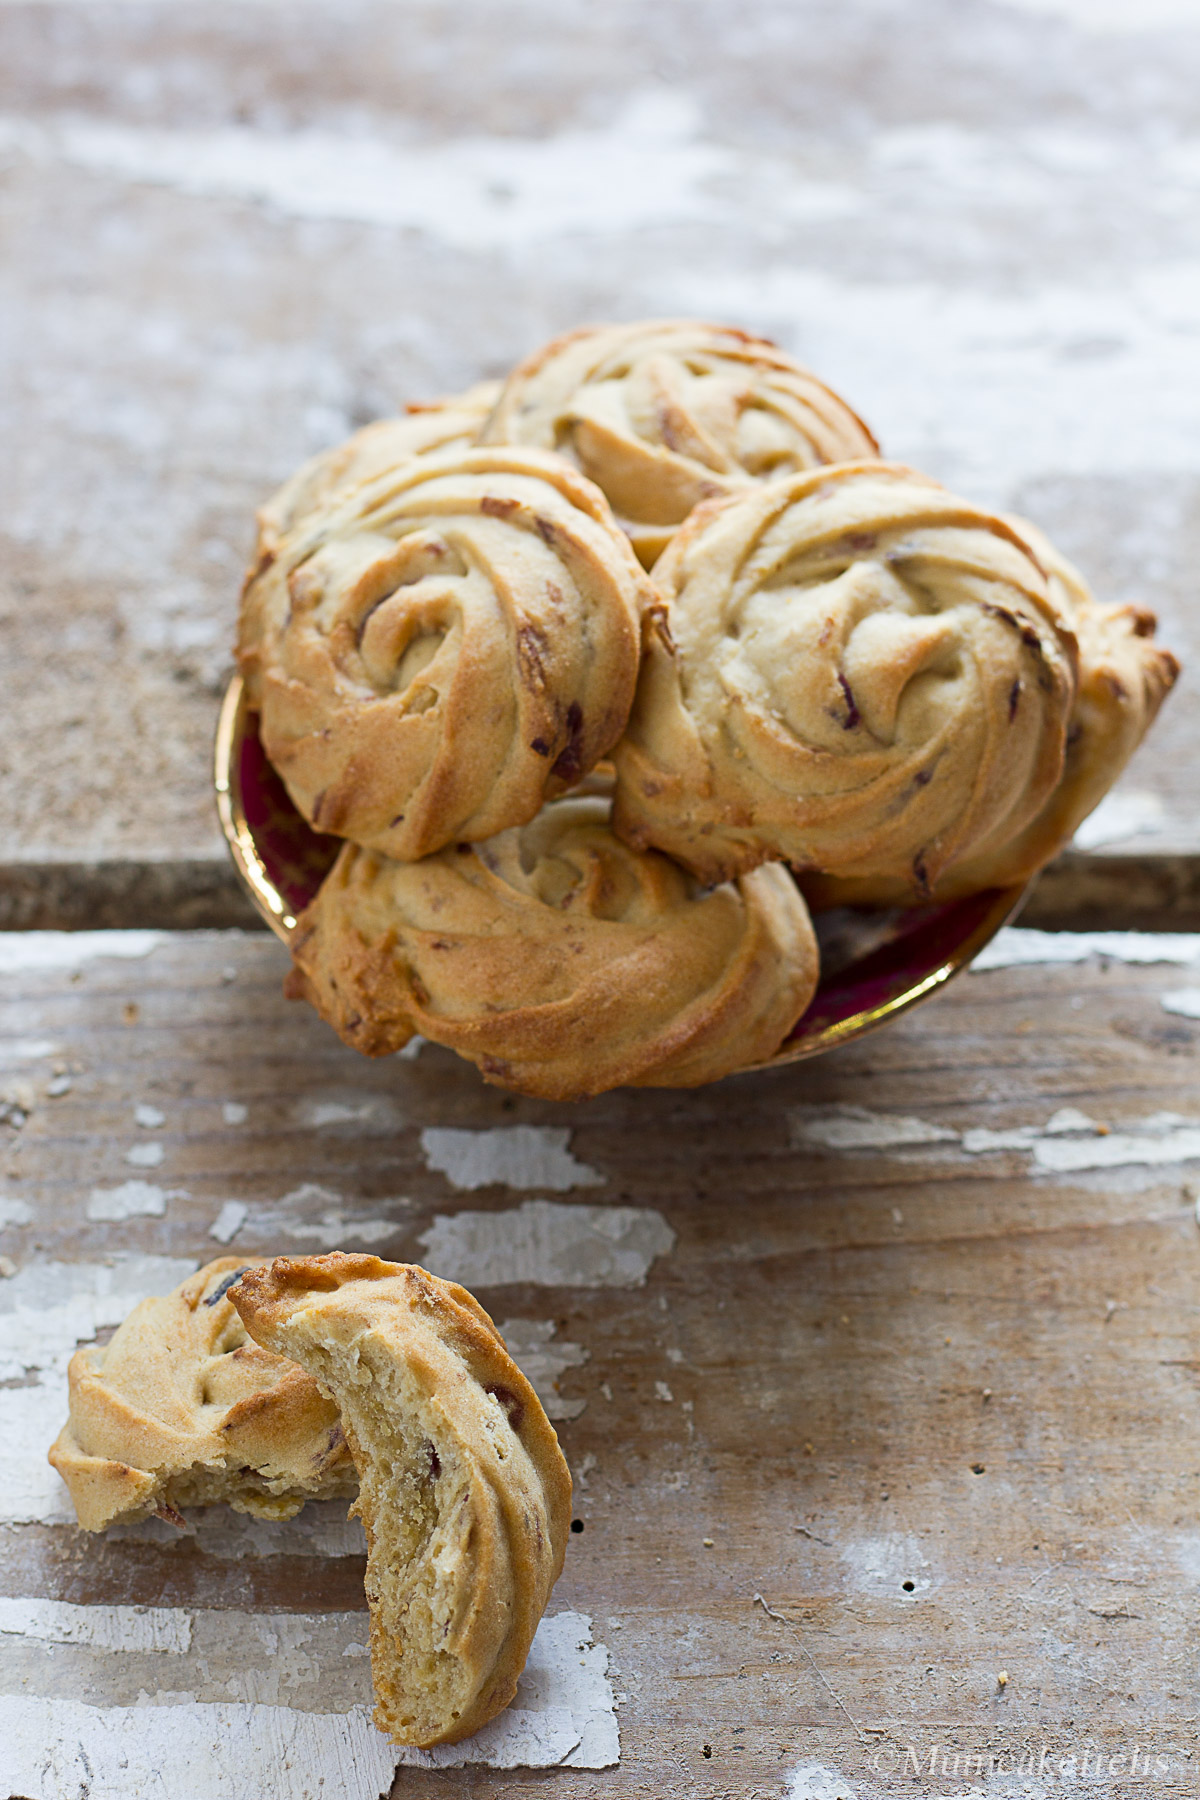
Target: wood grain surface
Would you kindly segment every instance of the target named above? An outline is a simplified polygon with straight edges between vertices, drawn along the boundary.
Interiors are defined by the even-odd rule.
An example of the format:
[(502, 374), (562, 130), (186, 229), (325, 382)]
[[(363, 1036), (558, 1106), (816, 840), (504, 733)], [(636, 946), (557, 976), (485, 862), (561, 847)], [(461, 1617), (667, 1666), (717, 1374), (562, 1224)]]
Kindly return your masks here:
[[(1200, 517), (1195, 316), (1200, 292), (1200, 20), (1186, 0), (771, 0), (582, 4), (574, 0), (306, 0), (300, 5), (0, 1), (0, 655), (6, 678), (0, 745), (0, 924), (228, 924), (238, 917), (208, 792), (207, 759), (254, 506), (303, 458), (373, 417), (501, 371), (551, 333), (588, 319), (705, 313), (769, 332), (843, 389), (887, 447), (983, 502), (1023, 510), (1052, 532), (1108, 598), (1149, 602), (1186, 663), (1200, 652), (1194, 592)], [(1056, 892), (1046, 917), (1088, 916), (1098, 886), (1130, 914), (1200, 923), (1196, 711), (1186, 682)], [(1145, 851), (1158, 859), (1150, 881), (1130, 858)]]
[[(223, 1250), (209, 1232), (230, 1201), (244, 1209), (236, 1254), (364, 1247), (470, 1276), (499, 1321), (537, 1321), (547, 1345), (563, 1347), (554, 1397), (581, 1520), (553, 1605), (586, 1614), (609, 1654), (621, 1728), (621, 1764), (607, 1771), (400, 1770), (395, 1795), (752, 1796), (1195, 1793), (1200, 1705), (1194, 1626), (1200, 1590), (1200, 1233), (1198, 1229), (1200, 938), (1109, 939), (1101, 956), (1084, 940), (1007, 934), (993, 961), (893, 1027), (818, 1062), (690, 1093), (620, 1093), (566, 1108), (513, 1099), (440, 1050), (369, 1064), (279, 992), (286, 955), (263, 935), (3, 939), (0, 1051), (8, 1123), (0, 1127), (4, 1296), (44, 1265), (125, 1267), (132, 1256), (203, 1261)], [(311, 1617), (362, 1608), (360, 1561), (318, 1554), (300, 1531), (269, 1554), (232, 1554), (215, 1540), (95, 1539), (37, 1520), (0, 1527), (0, 1596)], [(20, 1692), (87, 1698), (91, 1652), (34, 1647)], [(47, 1443), (63, 1416), (61, 1380), (30, 1373), (0, 1387), (0, 1402), (36, 1404)], [(162, 1194), (161, 1214), (104, 1222), (132, 1178)], [(1129, 1759), (1138, 1750), (1153, 1774), (1094, 1779), (1096, 1755)], [(204, 1679), (219, 1684), (239, 1657), (211, 1649)]]

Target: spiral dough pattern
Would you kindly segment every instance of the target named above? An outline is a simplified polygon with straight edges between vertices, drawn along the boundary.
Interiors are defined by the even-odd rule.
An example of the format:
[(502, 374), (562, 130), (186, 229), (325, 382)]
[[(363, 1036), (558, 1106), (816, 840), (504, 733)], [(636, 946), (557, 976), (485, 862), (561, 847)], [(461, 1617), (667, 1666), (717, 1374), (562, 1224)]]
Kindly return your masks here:
[(564, 1101), (623, 1085), (692, 1087), (771, 1056), (808, 1005), (817, 982), (817, 949), (806, 907), (786, 869), (772, 866), (706, 891), (666, 857), (634, 851), (613, 836), (602, 797), (569, 796), (546, 807), (533, 822), (474, 846), (464, 844), (416, 864), (404, 864), (347, 845), (293, 934), (290, 996), (307, 998), (350, 1045), (372, 1056), (397, 1051), (414, 1033), (450, 1047), (479, 1066), (486, 1080), (527, 1094)]
[(651, 566), (677, 527), (699, 502), (767, 478), (878, 453), (872, 433), (838, 395), (772, 343), (731, 327), (683, 320), (578, 329), (543, 346), (509, 376), (483, 433), (484, 442), (532, 444), (566, 455), (604, 491), (646, 567)]
[(424, 856), (453, 841), (479, 839), (532, 818), (544, 800), (576, 782), (614, 744), (626, 721), (636, 681), (641, 613), (650, 595), (648, 584), (600, 492), (561, 458), (530, 449), (472, 449), (421, 455), (356, 486), (336, 488), (323, 505), (301, 517), (243, 597), (239, 655), (252, 703), (260, 707), (263, 746), (310, 824), (406, 861)]
[(699, 509), (678, 534), (655, 572), (664, 603), (648, 620), (646, 658), (628, 733), (617, 750), (616, 830), (633, 843), (666, 849), (705, 879), (718, 879), (776, 857), (802, 869), (891, 883), (919, 899), (955, 861), (1008, 841), (1035, 816), (1059, 781), (1076, 682), (1076, 638), (1035, 554), (1010, 523), (954, 498), (934, 482), (896, 465), (861, 462), (779, 480)]

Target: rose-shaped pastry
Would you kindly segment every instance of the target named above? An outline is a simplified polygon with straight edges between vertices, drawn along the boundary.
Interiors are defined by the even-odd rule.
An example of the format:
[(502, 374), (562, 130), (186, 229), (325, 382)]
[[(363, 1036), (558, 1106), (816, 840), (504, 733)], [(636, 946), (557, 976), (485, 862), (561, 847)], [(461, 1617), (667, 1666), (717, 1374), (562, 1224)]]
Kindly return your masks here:
[(1075, 686), (1075, 642), (1033, 551), (1010, 523), (954, 497), (929, 479), (894, 465), (862, 462), (782, 479), (699, 509), (677, 535), (655, 572), (665, 605), (648, 617), (646, 658), (628, 733), (617, 750), (616, 830), (630, 842), (662, 848), (710, 880), (780, 857), (803, 869), (895, 882), (920, 897), (959, 859), (1007, 842), (1036, 815), (1059, 780)]
[(1027, 540), (1050, 577), (1052, 595), (1071, 624), (1079, 645), (1078, 690), (1068, 729), (1064, 770), (1059, 784), (1036, 818), (1014, 839), (984, 857), (971, 858), (950, 872), (946, 892), (959, 893), (1026, 880), (1069, 842), (1077, 828), (1111, 788), (1147, 732), (1180, 672), (1175, 654), (1154, 641), (1156, 615), (1139, 605), (1099, 605), (1079, 571), (1030, 522), (1015, 518), (1011, 521)]
[(272, 563), (250, 581), (243, 602), (238, 653), (252, 704), (260, 708), (262, 743), (299, 809), (313, 826), (404, 859), (417, 859), (455, 841), (479, 839), (531, 818), (546, 798), (575, 783), (613, 744), (625, 724), (637, 676), (640, 614), (651, 590), (600, 492), (560, 457), (525, 448), (491, 448), (428, 454), (352, 488), (339, 488), (285, 538)]
[(346, 489), (400, 467), (414, 455), (474, 445), (499, 393), (499, 382), (485, 382), (447, 400), (411, 405), (402, 416), (375, 421), (354, 433), (348, 440), (309, 459), (277, 491), (257, 513), (258, 537), (253, 566), (258, 571), (277, 554), (282, 540), (305, 516), (319, 509), (337, 490)]
[(563, 1101), (621, 1085), (692, 1087), (772, 1055), (811, 999), (817, 980), (817, 950), (806, 908), (786, 869), (770, 867), (708, 891), (663, 855), (633, 851), (612, 835), (604, 798), (570, 796), (552, 803), (529, 824), (474, 846), (464, 844), (412, 865), (347, 845), (293, 934), (288, 994), (309, 999), (346, 1042), (370, 1055), (388, 1054), (417, 1032), (477, 1063), (486, 1080), (528, 1094)]
[(554, 340), (528, 358), (506, 379), (482, 441), (533, 444), (565, 454), (603, 489), (646, 566), (650, 567), (678, 526), (699, 502), (768, 477), (877, 454), (878, 446), (870, 431), (840, 397), (771, 342), (731, 327), (683, 319), (578, 329)]
[(336, 1408), (302, 1369), (251, 1342), (227, 1294), (231, 1284), (247, 1267), (238, 1257), (225, 1257), (210, 1263), (164, 1297), (149, 1298), (137, 1305), (106, 1346), (78, 1349), (69, 1364), (69, 1418), (48, 1456), (69, 1488), (81, 1528), (94, 1532), (156, 1514), (181, 1526), (180, 1507), (226, 1502), (239, 1511), (282, 1520), (296, 1515), (307, 1500), (353, 1496), (358, 1482)]

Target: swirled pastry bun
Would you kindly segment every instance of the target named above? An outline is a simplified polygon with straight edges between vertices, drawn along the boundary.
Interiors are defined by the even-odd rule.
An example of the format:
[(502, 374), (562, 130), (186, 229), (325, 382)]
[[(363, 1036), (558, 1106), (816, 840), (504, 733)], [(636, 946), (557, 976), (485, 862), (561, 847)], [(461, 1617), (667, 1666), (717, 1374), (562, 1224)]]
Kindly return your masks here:
[(1082, 575), (1037, 527), (1020, 518), (1010, 521), (1028, 541), (1048, 574), (1056, 602), (1071, 624), (1079, 645), (1078, 689), (1069, 725), (1064, 770), (1059, 784), (1034, 820), (1012, 840), (980, 858), (970, 858), (954, 870), (944, 887), (948, 895), (1025, 881), (1068, 843), (1078, 827), (1111, 788), (1141, 742), (1178, 677), (1179, 664), (1172, 652), (1154, 640), (1158, 619), (1141, 605), (1099, 605)]
[(807, 910), (787, 870), (772, 867), (707, 891), (667, 857), (633, 850), (613, 836), (605, 799), (569, 796), (552, 803), (527, 826), (408, 865), (347, 846), (292, 936), (294, 968), (286, 992), (309, 1000), (348, 1043), (372, 1056), (396, 1051), (416, 1032), (476, 1062), (486, 1080), (527, 1094), (564, 1101), (623, 1085), (692, 1087), (771, 1056), (808, 1004), (818, 981), (817, 951)]
[(178, 1508), (221, 1502), (259, 1517), (286, 1519), (299, 1512), (306, 1500), (352, 1496), (358, 1483), (335, 1406), (321, 1393), (312, 1377), (251, 1341), (228, 1297), (229, 1284), (246, 1268), (239, 1258), (226, 1256), (207, 1265), (165, 1297), (147, 1299), (137, 1305), (106, 1346), (79, 1349), (69, 1363), (69, 1420), (48, 1455), (70, 1490), (80, 1526), (89, 1532), (156, 1514), (182, 1524)]
[(533, 444), (566, 455), (604, 491), (646, 566), (651, 567), (674, 531), (699, 502), (768, 477), (878, 453), (878, 445), (868, 428), (839, 396), (770, 341), (734, 328), (687, 319), (577, 329), (546, 344), (511, 373), (483, 433), (483, 442)]
[(474, 445), (499, 393), (499, 382), (485, 382), (449, 399), (410, 406), (402, 416), (377, 420), (355, 432), (348, 440), (311, 458), (295, 472), (257, 512), (258, 538), (252, 569), (259, 571), (278, 554), (281, 542), (300, 521), (326, 503), (332, 495), (396, 469), (415, 456)]
[(267, 1350), (295, 1361), (337, 1404), (360, 1478), (358, 1511), (368, 1535), (367, 1591), (376, 1723), (398, 1743), (424, 1746), (457, 1741), (477, 1730), (510, 1702), (551, 1589), (561, 1570), (570, 1521), (571, 1479), (556, 1437), (532, 1388), (510, 1357), (490, 1318), (467, 1291), (416, 1268), (369, 1256), (338, 1254), (276, 1261), (243, 1277), (233, 1294), (247, 1331)]
[(531, 818), (546, 798), (577, 781), (611, 746), (624, 727), (636, 681), (641, 611), (650, 594), (646, 580), (600, 492), (560, 457), (525, 448), (490, 448), (423, 455), (351, 489), (339, 488), (284, 539), (277, 557), (248, 586), (242, 605), (239, 656), (252, 703), (260, 708), (263, 745), (302, 814), (314, 826), (407, 860), (429, 855), (449, 842), (482, 838)]
[(1036, 555), (1012, 525), (896, 464), (845, 464), (771, 482), (699, 509), (677, 535), (654, 572), (664, 605), (648, 618), (646, 656), (629, 730), (617, 750), (616, 831), (635, 845), (655, 845), (711, 881), (780, 857), (795, 867), (892, 883), (918, 898), (957, 861), (1008, 841), (1035, 817), (1059, 781), (1076, 683), (1076, 642)]

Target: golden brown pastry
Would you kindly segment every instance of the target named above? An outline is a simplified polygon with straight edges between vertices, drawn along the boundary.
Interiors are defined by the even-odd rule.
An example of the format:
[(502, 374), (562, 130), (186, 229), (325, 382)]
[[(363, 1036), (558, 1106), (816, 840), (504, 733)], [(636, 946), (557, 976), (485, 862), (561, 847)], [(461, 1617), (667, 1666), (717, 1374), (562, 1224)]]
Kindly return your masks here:
[(532, 444), (561, 452), (603, 489), (647, 568), (652, 565), (677, 527), (699, 502), (773, 476), (876, 454), (879, 446), (866, 426), (839, 396), (770, 341), (727, 326), (687, 320), (662, 320), (586, 328), (563, 334), (534, 353), (509, 376), (483, 433), (483, 442)]
[(654, 573), (664, 605), (648, 619), (646, 657), (628, 733), (613, 754), (619, 776), (613, 825), (631, 843), (660, 847), (710, 881), (779, 857), (798, 868), (893, 884), (920, 898), (958, 861), (1008, 841), (1037, 815), (1060, 778), (1075, 687), (1076, 645), (1034, 552), (1011, 525), (896, 464), (843, 464), (771, 482), (699, 509), (676, 536)]
[(786, 869), (768, 868), (708, 891), (667, 857), (632, 850), (613, 835), (604, 798), (571, 796), (552, 803), (527, 826), (408, 865), (347, 845), (292, 937), (295, 967), (285, 991), (308, 999), (349, 1044), (372, 1056), (396, 1051), (415, 1033), (452, 1048), (478, 1065), (486, 1080), (525, 1093), (562, 1101), (623, 1085), (692, 1087), (770, 1056), (808, 1005), (817, 981), (817, 952), (807, 911)]
[(949, 891), (957, 894), (1026, 880), (1069, 842), (1078, 827), (1111, 788), (1148, 731), (1180, 671), (1175, 654), (1153, 640), (1158, 621), (1152, 611), (1136, 605), (1099, 605), (1079, 571), (1028, 521), (1015, 518), (1011, 521), (1029, 542), (1048, 573), (1054, 597), (1071, 624), (1079, 645), (1078, 690), (1069, 725), (1064, 770), (1059, 784), (1035, 819), (1015, 838), (987, 856), (969, 859), (951, 873)]
[(358, 1483), (335, 1406), (322, 1396), (310, 1375), (249, 1341), (226, 1290), (246, 1266), (235, 1256), (211, 1262), (165, 1297), (146, 1299), (135, 1308), (106, 1346), (79, 1349), (69, 1364), (69, 1418), (48, 1456), (68, 1486), (81, 1528), (91, 1531), (157, 1514), (181, 1524), (179, 1508), (221, 1502), (259, 1517), (289, 1519), (309, 1500), (353, 1495)]
[(267, 753), (303, 815), (316, 827), (408, 860), (524, 822), (552, 795), (573, 783), (608, 751), (625, 724), (636, 680), (640, 615), (651, 590), (601, 493), (560, 457), (527, 448), (491, 448), (430, 453), (350, 489), (339, 488), (284, 539), (274, 560), (249, 583), (243, 602), (238, 653)]
[(499, 394), (499, 382), (485, 382), (447, 400), (411, 405), (402, 416), (375, 421), (354, 433), (348, 440), (311, 458), (297, 470), (257, 512), (258, 538), (252, 568), (257, 573), (278, 553), (283, 538), (307, 515), (319, 509), (334, 494), (398, 468), (417, 454), (473, 446)]
[[(1030, 545), (1049, 577), (1051, 596), (1059, 612), (1068, 620), (1079, 645), (1078, 688), (1068, 728), (1064, 768), (1060, 781), (1036, 817), (1011, 840), (983, 854), (955, 863), (935, 888), (933, 898), (944, 901), (988, 888), (1023, 884), (1068, 843), (1078, 827), (1109, 790), (1144, 737), (1180, 670), (1176, 657), (1152, 638), (1157, 624), (1154, 614), (1139, 606), (1098, 605), (1082, 575), (1035, 525), (1014, 516), (1009, 521)], [(901, 885), (820, 877), (804, 879), (803, 886), (814, 905), (888, 905), (912, 898)]]
[(555, 1435), (530, 1384), (513, 1362), (490, 1318), (467, 1291), (413, 1266), (384, 1262), (374, 1256), (337, 1254), (278, 1260), (244, 1275), (232, 1293), (247, 1330), (264, 1347), (301, 1365), (337, 1403), (361, 1482), (357, 1506), (368, 1537), (367, 1589), (376, 1723), (398, 1743), (422, 1746), (455, 1742), (477, 1730), (510, 1702), (549, 1593), (562, 1568), (570, 1519), (571, 1479)]

